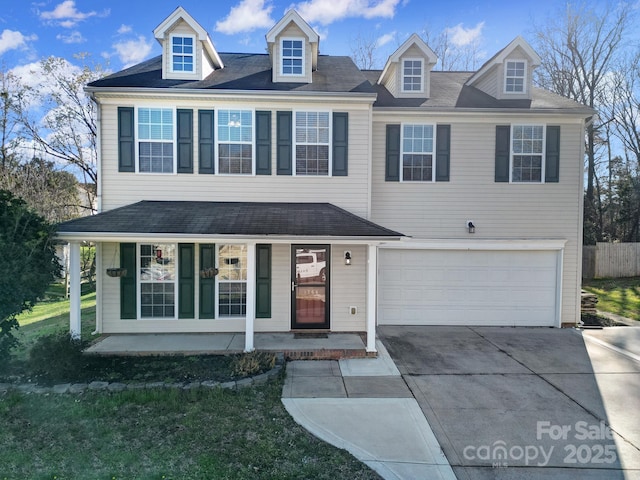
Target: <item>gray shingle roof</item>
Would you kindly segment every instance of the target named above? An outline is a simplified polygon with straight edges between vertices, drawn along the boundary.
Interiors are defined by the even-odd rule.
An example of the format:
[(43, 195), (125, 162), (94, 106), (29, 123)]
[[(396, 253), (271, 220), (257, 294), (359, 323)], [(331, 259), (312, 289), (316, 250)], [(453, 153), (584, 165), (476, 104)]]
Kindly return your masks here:
[(108, 234), (161, 234), (265, 236), (271, 235), (315, 237), (402, 237), (402, 234), (380, 226), (329, 203), (219, 202), (168, 201), (143, 201), (88, 217), (79, 218), (58, 225), (58, 233), (63, 235), (67, 233)]
[(162, 79), (162, 68), (161, 55), (125, 70), (113, 74), (89, 84), (88, 87), (157, 88), (172, 88), (238, 90), (258, 91), (263, 90), (317, 92), (350, 92), (373, 93), (371, 85), (350, 58), (345, 56), (318, 56), (318, 69), (312, 73), (312, 84), (296, 83), (272, 83), (271, 61), (267, 54), (222, 53), (220, 56), (226, 68), (212, 72), (208, 77), (201, 81)]
[(464, 109), (545, 109), (571, 111), (588, 115), (593, 113), (589, 108), (572, 100), (534, 86), (531, 92), (532, 100), (500, 100), (493, 97), (472, 86), (466, 86), (465, 82), (476, 72), (457, 72), (435, 71), (431, 72), (430, 98), (396, 98), (383, 86), (376, 83), (382, 71), (378, 70), (362, 71), (372, 85), (378, 97), (373, 107), (398, 107), (402, 108), (411, 107), (436, 110), (457, 108)]

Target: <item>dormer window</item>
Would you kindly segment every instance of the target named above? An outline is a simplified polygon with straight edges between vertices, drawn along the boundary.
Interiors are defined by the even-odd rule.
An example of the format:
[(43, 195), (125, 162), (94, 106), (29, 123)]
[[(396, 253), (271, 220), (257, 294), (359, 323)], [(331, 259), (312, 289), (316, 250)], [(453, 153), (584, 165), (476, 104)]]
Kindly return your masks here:
[(171, 36), (171, 43), (172, 52), (171, 63), (171, 70), (174, 72), (188, 72), (190, 73), (194, 72), (194, 45), (195, 41), (193, 36)]
[(505, 62), (505, 93), (525, 93), (526, 91), (525, 87), (526, 83), (526, 60), (510, 60)]
[(282, 75), (300, 76), (304, 75), (304, 39), (282, 39)]
[(419, 93), (423, 92), (424, 84), (423, 76), (424, 72), (424, 59), (404, 59), (402, 63), (402, 73), (403, 71), (402, 88), (402, 92), (412, 92)]

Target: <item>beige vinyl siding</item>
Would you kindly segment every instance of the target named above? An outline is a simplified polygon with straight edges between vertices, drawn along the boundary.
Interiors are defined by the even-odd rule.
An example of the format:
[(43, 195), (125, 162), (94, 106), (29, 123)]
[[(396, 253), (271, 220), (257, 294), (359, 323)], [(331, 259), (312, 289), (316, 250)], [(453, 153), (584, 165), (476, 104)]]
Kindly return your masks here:
[[(118, 243), (104, 243), (102, 247), (102, 263), (104, 267), (102, 272), (103, 302), (102, 332), (107, 334), (120, 333), (161, 333), (184, 332), (245, 332), (245, 318), (221, 319), (170, 319), (152, 320), (120, 319), (120, 279), (106, 276), (106, 268), (120, 264)], [(366, 316), (366, 247), (350, 245), (333, 245), (331, 249), (332, 255), (330, 285), (330, 303), (331, 331), (364, 331)], [(272, 249), (272, 318), (257, 318), (254, 323), (255, 332), (285, 332), (291, 330), (291, 244), (273, 244)], [(344, 250), (352, 251), (352, 265), (348, 266), (344, 265)], [(196, 275), (195, 302), (197, 313), (199, 302), (199, 277)], [(195, 263), (199, 266), (199, 248), (196, 244), (195, 253)], [(357, 314), (352, 316), (349, 310), (350, 305), (357, 307)]]
[[(331, 305), (330, 327), (332, 331), (364, 331), (366, 327), (366, 279), (367, 251), (365, 246), (345, 245), (332, 245), (331, 268), (330, 277)], [(344, 264), (344, 253), (348, 249), (352, 254), (352, 264), (348, 266)], [(357, 314), (352, 316), (349, 307), (356, 306)]]
[[(212, 101), (208, 102), (164, 101), (153, 100), (142, 102), (137, 105), (149, 106), (187, 108), (194, 110), (194, 174), (170, 174), (126, 173), (118, 172), (117, 144), (117, 106), (132, 105), (125, 101), (105, 104), (102, 109), (102, 156), (101, 160), (102, 194), (101, 203), (103, 211), (144, 200), (242, 201), (311, 202), (329, 202), (364, 217), (368, 217), (368, 163), (370, 132), (368, 125), (369, 105), (344, 105), (334, 110), (349, 113), (349, 158), (348, 177), (315, 177), (276, 175), (277, 148), (276, 133), (276, 110), (327, 110), (322, 103), (308, 104), (289, 102), (279, 105), (273, 102), (232, 104)], [(215, 175), (198, 173), (198, 120), (197, 109), (252, 108), (272, 111), (272, 175)]]
[(382, 83), (389, 91), (394, 97), (398, 97), (400, 91), (399, 88), (399, 82), (398, 78), (402, 75), (398, 73), (400, 68), (399, 64), (395, 63), (390, 65), (386, 80)]
[(474, 83), (474, 86), (482, 91), (495, 98), (498, 98), (499, 90), (504, 87), (502, 86), (504, 81), (500, 79), (497, 66), (493, 66), (487, 73), (482, 76), (482, 78)]
[(271, 303), (272, 318), (257, 318), (255, 321), (255, 331), (260, 332), (268, 332), (289, 331), (291, 326), (291, 247), (287, 244), (272, 244), (271, 288), (272, 292)]
[[(173, 28), (165, 33), (165, 37), (163, 43), (163, 78), (172, 79), (200, 79), (204, 78), (203, 73), (203, 60), (205, 57), (201, 42), (196, 33), (184, 20), (180, 20)], [(194, 72), (171, 72), (172, 52), (171, 35), (179, 35), (192, 36), (194, 39)]]
[[(451, 124), (450, 181), (433, 183), (385, 182), (385, 124), (400, 123), (400, 118), (378, 116), (374, 114), (373, 149), (372, 221), (419, 239), (434, 239), (459, 238), (472, 240), (491, 239), (565, 239), (562, 311), (562, 323), (575, 322), (578, 314), (576, 310), (580, 217), (581, 178), (583, 165), (581, 155), (581, 125), (575, 121), (565, 124), (557, 118), (509, 118), (479, 119), (475, 122), (461, 123), (449, 118), (428, 118), (424, 120)], [(561, 138), (560, 183), (538, 184), (521, 184), (495, 183), (494, 175), (495, 125), (510, 123), (540, 123), (561, 126)], [(472, 220), (477, 228), (472, 236), (465, 227), (467, 220)]]
[[(305, 34), (295, 23), (291, 22), (276, 38), (274, 49), (275, 53), (274, 57), (273, 72), (273, 82), (312, 83), (312, 50), (309, 40)], [(281, 42), (283, 38), (292, 39), (302, 39), (304, 44), (304, 76), (281, 75), (282, 59)]]

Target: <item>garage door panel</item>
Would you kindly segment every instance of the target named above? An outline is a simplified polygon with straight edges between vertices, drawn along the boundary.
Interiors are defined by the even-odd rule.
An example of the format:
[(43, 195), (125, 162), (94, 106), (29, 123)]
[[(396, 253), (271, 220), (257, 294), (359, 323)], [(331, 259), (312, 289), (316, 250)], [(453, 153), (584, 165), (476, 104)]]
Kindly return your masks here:
[(556, 324), (557, 253), (552, 251), (452, 251), (416, 250), (386, 250), (382, 249), (379, 258), (379, 297), (378, 320), (380, 324), (427, 325), (529, 325), (552, 326)]

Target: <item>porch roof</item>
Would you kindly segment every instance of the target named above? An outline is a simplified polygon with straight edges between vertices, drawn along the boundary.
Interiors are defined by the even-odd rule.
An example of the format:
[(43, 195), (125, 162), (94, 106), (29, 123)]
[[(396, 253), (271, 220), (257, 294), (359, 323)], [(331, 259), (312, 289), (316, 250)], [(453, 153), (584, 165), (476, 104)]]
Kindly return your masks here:
[(272, 236), (291, 237), (322, 237), (353, 238), (389, 240), (398, 239), (404, 235), (376, 224), (329, 203), (228, 202), (180, 201), (142, 201), (92, 216), (75, 219), (59, 224), (57, 228), (58, 236), (63, 239), (76, 238), (96, 239), (101, 237), (158, 235), (173, 236), (211, 236), (260, 237)]

